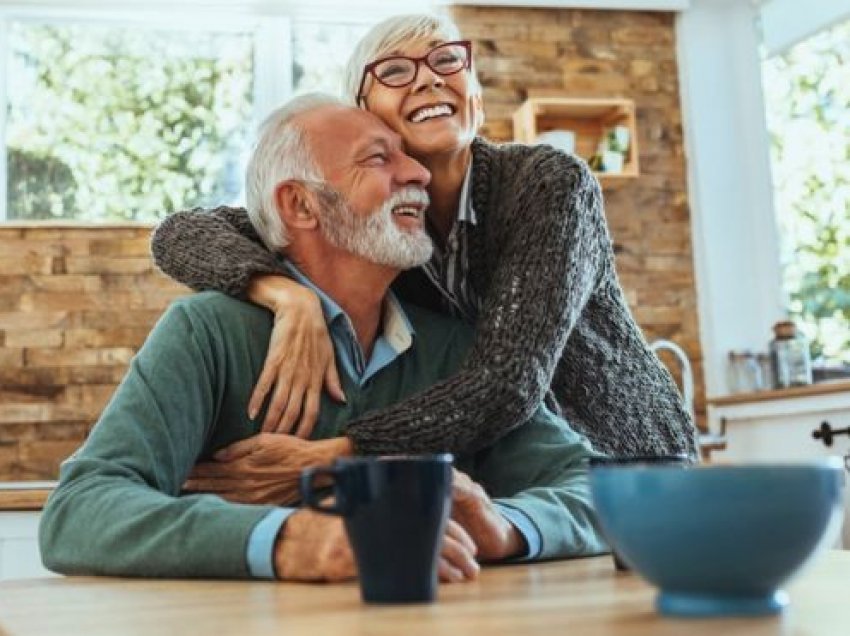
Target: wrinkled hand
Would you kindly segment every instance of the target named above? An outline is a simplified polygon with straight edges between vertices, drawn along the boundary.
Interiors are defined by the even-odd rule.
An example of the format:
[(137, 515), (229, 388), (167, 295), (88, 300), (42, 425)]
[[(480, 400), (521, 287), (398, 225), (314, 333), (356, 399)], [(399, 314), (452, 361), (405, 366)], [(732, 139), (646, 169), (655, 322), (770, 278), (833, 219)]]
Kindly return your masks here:
[(216, 494), (229, 501), (241, 503), (287, 505), (300, 501), (298, 483), (301, 471), (306, 467), (330, 464), (337, 458), (352, 453), (351, 441), (344, 437), (313, 441), (306, 441), (293, 436), (262, 433), (252, 437), (238, 441), (214, 454), (214, 461), (200, 463), (195, 466), (184, 486), (184, 490)]
[(308, 509), (302, 509), (292, 514), (287, 520), (275, 544), (274, 564), (278, 578), (286, 580), (334, 582), (354, 578), (356, 574), (354, 556), (344, 530), (342, 518), (315, 512)]
[(460, 582), (477, 578), (480, 568), (475, 558), (477, 549), (473, 540), (460, 524), (449, 518), (447, 525), (442, 546), (438, 572), (441, 581), (449, 583), (454, 582)]
[(263, 298), (262, 304), (273, 309), (275, 315), (274, 324), (264, 365), (249, 402), (248, 413), (252, 420), (256, 418), (271, 391), (271, 399), (262, 427), (262, 432), (292, 433), (302, 438), (309, 438), (317, 420), (323, 384), (332, 398), (341, 401), (345, 400), (336, 366), (333, 347), (327, 329), (319, 300), (315, 293), (280, 276), (266, 276), (253, 281), (249, 294), (253, 300)]
[[(308, 509), (301, 509), (290, 516), (276, 542), (274, 560), (278, 577), (285, 580), (334, 582), (356, 577), (356, 567), (353, 554), (340, 517), (318, 513)], [(443, 582), (458, 582), (476, 578), (480, 569), (474, 558), (475, 546), (468, 534), (457, 524), (450, 520), (447, 526), (442, 547), (438, 573)]]
[(451, 517), (464, 528), (476, 545), (479, 559), (483, 561), (504, 559), (521, 553), (525, 548), (525, 540), (514, 526), (500, 514), (482, 487), (463, 472), (453, 469), (452, 497), (453, 501)]

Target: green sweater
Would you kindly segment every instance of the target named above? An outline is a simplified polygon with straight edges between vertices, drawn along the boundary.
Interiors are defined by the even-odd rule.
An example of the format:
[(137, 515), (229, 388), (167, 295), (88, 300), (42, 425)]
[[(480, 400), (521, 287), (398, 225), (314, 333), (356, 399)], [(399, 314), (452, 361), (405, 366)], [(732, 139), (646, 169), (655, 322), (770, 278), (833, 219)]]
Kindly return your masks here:
[[(60, 482), (44, 509), (39, 534), (43, 562), (49, 569), (67, 574), (179, 577), (249, 577), (245, 554), (250, 532), (273, 507), (229, 503), (214, 495), (180, 495), (181, 488), (194, 464), (224, 446), (257, 433), (263, 414), (253, 423), (245, 413), (250, 394), (262, 367), (272, 326), (271, 313), (211, 291), (175, 302), (157, 324), (84, 445), (61, 467)], [(456, 465), (481, 484), (492, 497), (525, 513), (539, 529), (543, 541), (541, 558), (598, 553), (606, 549), (590, 504), (585, 461), (593, 452), (586, 441), (550, 412), (540, 409), (526, 426), (518, 428), (494, 446), (471, 456), (458, 458)], [(313, 438), (339, 436), (349, 420), (417, 393), (450, 374), (458, 367), (471, 342), (471, 330), (458, 322), (412, 306), (404, 306), (416, 334), (413, 346), (361, 387), (343, 377), (346, 405), (324, 399)]]

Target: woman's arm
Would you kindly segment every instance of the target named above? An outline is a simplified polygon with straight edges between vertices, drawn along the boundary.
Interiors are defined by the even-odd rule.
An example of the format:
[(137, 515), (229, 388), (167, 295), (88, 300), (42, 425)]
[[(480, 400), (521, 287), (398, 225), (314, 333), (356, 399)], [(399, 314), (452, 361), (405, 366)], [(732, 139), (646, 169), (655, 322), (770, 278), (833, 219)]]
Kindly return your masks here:
[(358, 452), (370, 454), (448, 450), (457, 453), (475, 451), (487, 446), (527, 420), (543, 400), (568, 339), (589, 298), (613, 263), (613, 253), (602, 211), (602, 196), (598, 183), (583, 163), (550, 151), (516, 166), (520, 172), (514, 182), (533, 184), (514, 194), (515, 200), (501, 202), (509, 208), (501, 217), (505, 239), (476, 327), (476, 338), (471, 352), (457, 374), (390, 409), (375, 412), (350, 423), (347, 431)]
[(238, 298), (245, 298), (250, 282), (254, 276), (265, 274), (282, 274), (281, 268), (276, 256), (264, 247), (250, 222), (247, 212), (241, 208), (223, 207), (210, 210), (195, 210), (174, 213), (166, 217), (155, 230), (151, 239), (151, 248), (155, 265), (171, 278), (197, 291), (206, 290), (216, 290)]
[(265, 248), (254, 229), (245, 210), (240, 208), (220, 207), (212, 210), (179, 212), (166, 217), (155, 230), (151, 244), (155, 264), (170, 277), (196, 290), (214, 289), (238, 298), (244, 298), (273, 312), (276, 318), (270, 349), (250, 402), (246, 407), (251, 418), (255, 418), (270, 393), (271, 400), (262, 430), (296, 434), (300, 437), (309, 437), (317, 419), (320, 396), (323, 384), (334, 399), (345, 400), (337, 370), (332, 347), (318, 299), (312, 291), (286, 277), (287, 272), (273, 253)]

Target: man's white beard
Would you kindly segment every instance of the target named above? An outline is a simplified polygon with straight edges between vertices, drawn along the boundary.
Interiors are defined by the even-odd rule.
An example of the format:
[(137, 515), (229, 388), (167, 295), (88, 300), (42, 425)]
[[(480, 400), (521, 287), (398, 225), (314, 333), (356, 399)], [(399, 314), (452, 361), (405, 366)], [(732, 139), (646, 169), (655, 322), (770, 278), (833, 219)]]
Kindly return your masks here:
[(370, 215), (361, 217), (352, 211), (340, 193), (325, 185), (317, 193), (321, 202), (319, 220), (324, 235), (330, 243), (339, 248), (377, 264), (403, 269), (407, 269), (421, 265), (429, 260), (433, 251), (433, 242), (422, 227), (409, 231), (400, 230), (393, 220), (392, 208), (404, 203), (416, 203), (428, 205), (428, 195), (424, 189), (409, 186), (399, 191)]

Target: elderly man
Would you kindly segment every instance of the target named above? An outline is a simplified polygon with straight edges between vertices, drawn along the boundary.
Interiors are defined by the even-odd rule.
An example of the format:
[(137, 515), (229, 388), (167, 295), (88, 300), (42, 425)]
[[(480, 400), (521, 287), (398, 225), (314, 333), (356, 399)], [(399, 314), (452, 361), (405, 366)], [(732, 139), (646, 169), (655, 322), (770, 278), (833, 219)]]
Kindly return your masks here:
[[(303, 509), (235, 502), (217, 480), (220, 496), (180, 491), (195, 462), (220, 454), (242, 455), (261, 472), (289, 436), (257, 435), (260, 426), (247, 418), (243, 410), (260, 370), (272, 329), (272, 316), (264, 310), (214, 292), (175, 301), (154, 329), (84, 446), (62, 466), (60, 484), (43, 513), (40, 536), (43, 559), (48, 568), (64, 573), (183, 577), (255, 577), (303, 580), (337, 580), (355, 575), (354, 562), (339, 519)], [(425, 262), (433, 248), (423, 227), (428, 171), (402, 152), (399, 138), (371, 114), (316, 95), (298, 98), (273, 114), (264, 125), (248, 170), (248, 196), (252, 222), (267, 244), (280, 252), (293, 276), (318, 292), (342, 369), (347, 403), (323, 402), (312, 441), (298, 440), (292, 449), (317, 463), (349, 450), (341, 434), (350, 418), (401, 399), (446, 377), (459, 363), (472, 338), (467, 326), (398, 302), (387, 289), (400, 270)], [(445, 581), (474, 577), (478, 560), (549, 558), (597, 553), (605, 550), (589, 501), (585, 461), (594, 451), (567, 424), (541, 408), (529, 422), (477, 456), (457, 458), (453, 516), (444, 542), (441, 575)], [(234, 493), (244, 492), (246, 480), (235, 480)], [(265, 491), (256, 500), (275, 499)]]

